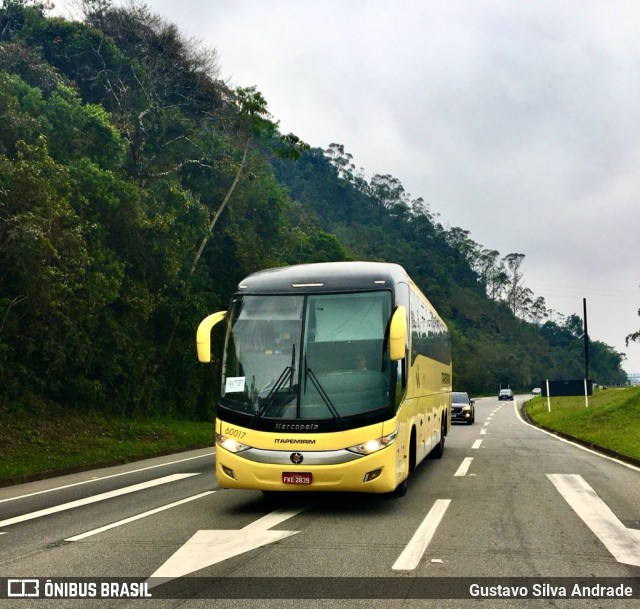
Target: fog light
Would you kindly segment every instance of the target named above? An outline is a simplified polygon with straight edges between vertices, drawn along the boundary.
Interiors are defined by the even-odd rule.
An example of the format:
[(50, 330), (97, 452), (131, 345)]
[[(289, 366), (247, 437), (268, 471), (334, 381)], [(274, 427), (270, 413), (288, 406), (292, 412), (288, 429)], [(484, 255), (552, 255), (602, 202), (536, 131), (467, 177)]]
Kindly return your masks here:
[(236, 479), (235, 472), (231, 469), (226, 466), (222, 465), (221, 468), (224, 474), (235, 480)]
[(382, 468), (377, 469), (366, 473), (363, 480), (365, 483), (373, 480), (380, 476), (382, 471)]

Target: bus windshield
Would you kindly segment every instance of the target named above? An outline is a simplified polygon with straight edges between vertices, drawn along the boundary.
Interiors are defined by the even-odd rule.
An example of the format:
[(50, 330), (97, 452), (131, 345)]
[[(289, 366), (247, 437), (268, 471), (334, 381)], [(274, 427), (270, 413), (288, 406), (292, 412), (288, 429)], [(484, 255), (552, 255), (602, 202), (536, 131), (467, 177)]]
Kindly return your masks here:
[(391, 368), (386, 347), (385, 333), (391, 312), (391, 294), (388, 290), (362, 293), (287, 295), (244, 295), (233, 301), (224, 355), (221, 405), (236, 412), (260, 418), (284, 420), (334, 420), (340, 425), (341, 419), (387, 408), (390, 404)]

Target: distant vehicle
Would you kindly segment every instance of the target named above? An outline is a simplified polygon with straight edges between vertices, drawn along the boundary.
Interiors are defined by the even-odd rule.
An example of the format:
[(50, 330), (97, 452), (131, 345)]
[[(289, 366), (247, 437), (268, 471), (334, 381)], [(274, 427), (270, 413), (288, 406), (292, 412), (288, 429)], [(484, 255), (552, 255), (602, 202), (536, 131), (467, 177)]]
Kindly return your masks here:
[(542, 393), (541, 388), (537, 387), (537, 388), (532, 389), (532, 395), (536, 396), (541, 394)]
[(513, 400), (514, 396), (513, 391), (509, 388), (505, 389), (501, 389), (499, 392), (498, 399), (501, 400)]
[(475, 413), (474, 400), (470, 399), (466, 392), (452, 392), (451, 417), (452, 421), (466, 421), (467, 424), (473, 424), (475, 420)]

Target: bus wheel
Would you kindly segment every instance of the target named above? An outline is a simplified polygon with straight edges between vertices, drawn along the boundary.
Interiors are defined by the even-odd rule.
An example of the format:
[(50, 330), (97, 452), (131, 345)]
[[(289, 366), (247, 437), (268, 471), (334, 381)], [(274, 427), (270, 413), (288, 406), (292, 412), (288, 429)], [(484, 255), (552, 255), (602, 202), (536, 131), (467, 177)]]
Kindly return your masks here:
[(443, 456), (444, 452), (445, 444), (445, 429), (444, 418), (441, 427), (441, 435), (439, 443), (435, 446), (430, 455), (431, 458), (439, 459)]
[(406, 495), (408, 488), (408, 475), (396, 488), (395, 490), (390, 493), (391, 497), (396, 498), (402, 497)]
[(395, 490), (391, 492), (391, 496), (395, 498), (405, 496), (408, 489), (408, 483), (411, 472), (413, 472), (416, 466), (416, 441), (415, 428), (411, 435), (407, 476), (396, 488)]

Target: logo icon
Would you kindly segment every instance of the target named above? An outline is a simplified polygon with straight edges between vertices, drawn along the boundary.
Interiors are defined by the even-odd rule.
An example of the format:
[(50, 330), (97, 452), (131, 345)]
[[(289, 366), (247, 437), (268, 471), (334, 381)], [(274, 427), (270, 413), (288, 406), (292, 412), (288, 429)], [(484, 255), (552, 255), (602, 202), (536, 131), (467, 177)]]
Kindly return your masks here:
[(298, 452), (297, 452), (290, 454), (290, 459), (292, 463), (297, 465), (302, 463), (304, 459), (302, 454)]
[(39, 579), (8, 579), (8, 583), (7, 596), (10, 597), (20, 598), (31, 597), (39, 597)]

